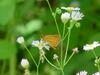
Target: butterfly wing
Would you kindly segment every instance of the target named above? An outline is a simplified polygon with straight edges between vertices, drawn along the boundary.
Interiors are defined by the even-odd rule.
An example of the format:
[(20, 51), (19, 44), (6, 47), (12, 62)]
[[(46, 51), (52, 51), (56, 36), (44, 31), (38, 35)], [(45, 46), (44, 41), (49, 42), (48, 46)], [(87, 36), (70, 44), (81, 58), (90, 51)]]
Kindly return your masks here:
[(47, 35), (43, 37), (43, 40), (49, 43), (49, 44), (52, 48), (56, 48), (58, 46), (60, 39), (59, 35)]

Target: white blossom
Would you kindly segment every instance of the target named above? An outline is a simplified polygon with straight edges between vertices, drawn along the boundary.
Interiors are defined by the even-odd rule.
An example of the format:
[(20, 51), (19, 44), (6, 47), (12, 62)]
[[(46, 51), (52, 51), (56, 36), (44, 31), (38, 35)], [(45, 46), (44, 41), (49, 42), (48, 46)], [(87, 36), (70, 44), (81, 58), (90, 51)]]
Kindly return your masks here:
[(48, 50), (49, 50), (50, 47), (49, 44), (41, 39), (40, 41), (38, 40), (32, 42), (32, 45), (39, 48), (40, 50), (44, 48)]
[(62, 13), (61, 18), (61, 20), (64, 24), (67, 23), (70, 18), (70, 13), (66, 12), (64, 13)]
[(21, 44), (24, 43), (24, 38), (25, 37), (21, 36), (17, 38), (17, 43)]
[(56, 54), (54, 54), (53, 57), (54, 60), (58, 59), (58, 55)]
[(72, 10), (78, 11), (81, 9), (78, 7), (77, 7)]
[(74, 7), (76, 8), (72, 7), (61, 7), (61, 9), (69, 11), (79, 11), (81, 9), (78, 7)]
[(68, 10), (66, 11), (73, 10), (75, 9), (72, 7), (61, 7), (61, 9)]
[(26, 69), (28, 69), (29, 65), (29, 63), (27, 59), (22, 59), (21, 62), (21, 66)]
[(82, 12), (81, 14), (79, 11), (72, 11), (71, 16), (72, 20), (77, 21), (81, 20), (84, 16)]
[(80, 71), (80, 72), (75, 75), (87, 75), (87, 72), (85, 71)]
[(94, 75), (100, 75), (100, 72), (95, 72), (97, 73), (91, 74)]
[(83, 50), (87, 51), (92, 50), (97, 47), (100, 46), (100, 43), (96, 41), (94, 41), (93, 44), (86, 44), (83, 48)]
[(94, 41), (93, 44), (94, 48), (98, 47), (99, 45), (100, 47), (100, 43), (96, 41)]

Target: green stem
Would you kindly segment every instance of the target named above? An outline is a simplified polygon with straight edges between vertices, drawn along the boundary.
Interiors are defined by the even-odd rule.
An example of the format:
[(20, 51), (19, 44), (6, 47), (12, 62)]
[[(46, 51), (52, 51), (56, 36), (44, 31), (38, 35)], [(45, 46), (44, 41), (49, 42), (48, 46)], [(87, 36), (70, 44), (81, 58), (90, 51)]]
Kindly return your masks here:
[(75, 23), (75, 22), (71, 20), (70, 23), (70, 27), (68, 27), (68, 36), (66, 49), (64, 60), (64, 64), (66, 62), (67, 56), (69, 45), (70, 39), (71, 31)]
[(53, 17), (55, 22), (56, 26), (59, 36), (61, 36), (60, 33), (60, 31), (58, 25), (56, 18), (56, 14), (54, 13), (48, 0), (46, 0), (47, 3), (49, 7)]
[(61, 44), (61, 65), (63, 65), (63, 40), (65, 32), (65, 23), (63, 27), (63, 32)]
[(64, 66), (68, 65), (66, 64), (68, 63), (75, 53), (76, 52), (73, 52), (65, 63)]
[(61, 69), (62, 75), (65, 75), (63, 69)]
[(66, 49), (64, 61), (64, 64), (67, 58), (67, 54), (69, 46), (70, 37), (71, 31), (71, 29), (69, 29), (68, 32), (68, 37)]
[(29, 50), (24, 43), (23, 45), (29, 54), (31, 56), (32, 60), (36, 66), (38, 66), (35, 60)]
[(100, 71), (100, 66), (98, 62), (98, 67), (97, 65), (98, 68), (99, 73)]
[(94, 50), (92, 50), (94, 56), (97, 60), (97, 56)]
[(61, 67), (60, 63), (58, 59), (56, 59), (57, 62), (60, 67)]
[[(92, 50), (94, 56), (97, 61), (98, 58), (94, 50)], [(98, 71), (100, 72), (100, 70), (99, 61), (97, 64)]]
[(37, 66), (37, 75), (39, 75), (39, 66)]
[(40, 57), (38, 62), (37, 69), (37, 75), (39, 75), (39, 71), (40, 61)]
[(44, 57), (49, 64), (53, 67), (58, 70), (60, 70), (60, 68), (59, 68), (50, 62), (46, 57), (45, 55)]
[(63, 41), (64, 41), (68, 34), (68, 32), (67, 32), (62, 40)]

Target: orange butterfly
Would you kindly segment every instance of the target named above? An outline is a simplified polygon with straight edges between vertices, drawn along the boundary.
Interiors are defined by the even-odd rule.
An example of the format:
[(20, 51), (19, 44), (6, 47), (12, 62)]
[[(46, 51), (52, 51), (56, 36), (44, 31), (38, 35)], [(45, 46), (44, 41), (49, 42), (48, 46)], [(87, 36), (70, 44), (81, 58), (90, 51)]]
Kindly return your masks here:
[(42, 38), (42, 39), (47, 42), (48, 42), (51, 47), (55, 49), (58, 45), (60, 41), (60, 36), (58, 35), (47, 35)]

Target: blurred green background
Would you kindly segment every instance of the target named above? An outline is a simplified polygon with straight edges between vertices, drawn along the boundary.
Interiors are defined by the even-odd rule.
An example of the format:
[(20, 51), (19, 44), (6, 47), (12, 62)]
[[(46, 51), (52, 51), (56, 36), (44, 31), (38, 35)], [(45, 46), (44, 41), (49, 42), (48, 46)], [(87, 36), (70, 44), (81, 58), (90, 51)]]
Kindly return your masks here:
[[(0, 75), (23, 75), (24, 71), (20, 64), (21, 59), (24, 58), (28, 58), (30, 63), (30, 70), (32, 73), (32, 75), (36, 75), (36, 68), (27, 52), (26, 51), (23, 47), (16, 43), (16, 39), (18, 36), (23, 35), (25, 38), (26, 43), (28, 47), (36, 60), (37, 56), (38, 57), (37, 51), (36, 49), (31, 47), (31, 44), (32, 40), (39, 39), (41, 36), (49, 34), (57, 34), (57, 32), (55, 24), (53, 18), (46, 2), (44, 1), (46, 0), (0, 0)], [(70, 55), (72, 51), (71, 50), (71, 49), (75, 47), (79, 47), (80, 52), (74, 56), (67, 66), (65, 68), (65, 75), (75, 75), (78, 71), (82, 70), (86, 70), (90, 73), (88, 74), (90, 75), (98, 70), (97, 69), (94, 65), (94, 57), (92, 53), (93, 52), (86, 52), (82, 51), (82, 46), (87, 43), (91, 43), (94, 41), (100, 41), (100, 0), (49, 0), (52, 7), (55, 12), (56, 7), (69, 6), (79, 6), (84, 14), (85, 16), (83, 20), (81, 22), (81, 27), (79, 28), (74, 27), (72, 31), (70, 45), (70, 49), (69, 53), (68, 54)], [(41, 64), (40, 69), (40, 75), (60, 75), (60, 73), (54, 69), (45, 62), (46, 63)], [(57, 20), (59, 24), (60, 31), (62, 31), (62, 26), (63, 26), (60, 19), (60, 15), (58, 15), (57, 18)], [(47, 52), (48, 59), (54, 62), (51, 58), (52, 58), (52, 56), (50, 52)], [(100, 48), (97, 48), (96, 51), (97, 55), (100, 56)]]

